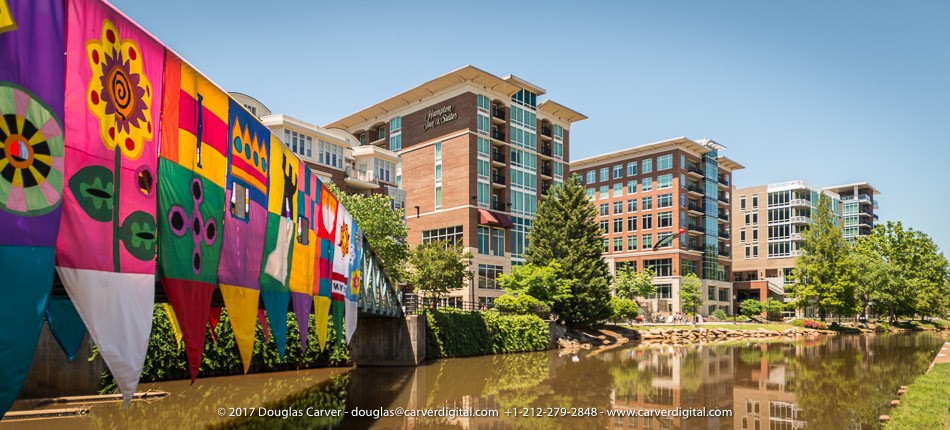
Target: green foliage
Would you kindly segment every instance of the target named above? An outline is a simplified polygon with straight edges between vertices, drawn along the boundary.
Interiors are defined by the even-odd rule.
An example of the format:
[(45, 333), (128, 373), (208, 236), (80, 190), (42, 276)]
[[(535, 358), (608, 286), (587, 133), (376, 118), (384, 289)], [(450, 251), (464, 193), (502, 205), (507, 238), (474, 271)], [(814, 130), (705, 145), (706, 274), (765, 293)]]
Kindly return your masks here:
[(726, 320), (728, 317), (726, 313), (722, 309), (718, 309), (712, 313), (712, 317), (713, 316), (719, 320), (722, 321)]
[(472, 275), (468, 269), (472, 256), (469, 252), (464, 252), (461, 244), (452, 245), (444, 241), (436, 241), (419, 245), (413, 248), (409, 257), (409, 269), (407, 278), (410, 285), (427, 296), (437, 298), (451, 290), (455, 290), (464, 287), (465, 283)]
[(763, 310), (767, 313), (769, 319), (777, 319), (781, 318), (781, 313), (785, 307), (783, 302), (777, 300), (771, 297), (769, 297), (763, 306)]
[(656, 287), (653, 283), (655, 273), (653, 269), (649, 267), (638, 273), (632, 266), (629, 265), (617, 270), (613, 283), (614, 292), (616, 296), (624, 298), (634, 299), (639, 297), (650, 298), (654, 297), (656, 293)]
[(903, 398), (901, 404), (894, 413), (891, 421), (884, 428), (888, 430), (950, 428), (950, 416), (947, 412), (947, 400), (950, 396), (950, 384), (946, 384), (950, 377), (950, 364), (936, 364), (930, 372), (918, 376), (912, 384), (908, 386), (907, 394)]
[(746, 299), (740, 303), (740, 314), (749, 317), (761, 314), (763, 310), (763, 304), (759, 300), (755, 299)]
[(697, 276), (694, 273), (690, 273), (683, 277), (679, 292), (681, 305), (688, 315), (696, 315), (699, 308), (702, 304), (702, 297), (700, 292), (701, 282)]
[[(289, 409), (304, 411), (308, 408), (325, 411), (336, 410), (345, 411), (349, 384), (351, 375), (347, 373), (335, 376), (325, 382), (314, 386), (307, 390), (295, 393), (276, 401), (269, 402), (258, 406), (274, 410), (285, 410)], [(338, 417), (326, 416), (319, 417), (306, 415), (282, 417), (277, 419), (256, 414), (234, 419), (210, 425), (210, 429), (268, 429), (333, 428), (337, 428), (343, 419), (342, 415)]]
[(830, 197), (820, 194), (817, 207), (811, 214), (811, 224), (802, 234), (801, 250), (805, 252), (796, 260), (795, 273), (795, 284), (792, 292), (799, 306), (804, 307), (812, 306), (816, 308), (821, 319), (825, 320), (830, 311), (840, 314), (853, 314), (856, 309), (855, 285), (845, 273), (847, 265), (846, 258), (851, 247), (843, 237), (841, 229), (835, 221), (836, 216), (832, 210)]
[(592, 326), (611, 317), (609, 282), (610, 278), (609, 268), (602, 258), (602, 232), (596, 220), (597, 213), (577, 178), (571, 178), (562, 185), (551, 188), (547, 198), (540, 203), (533, 225), (528, 234), (529, 245), (525, 253), (527, 263), (543, 267), (554, 261), (561, 265), (563, 277), (572, 281), (570, 294), (553, 304), (552, 310), (560, 320), (571, 326)]
[(889, 332), (893, 329), (892, 328), (888, 323), (882, 321), (877, 323), (874, 328), (875, 332)]
[(628, 321), (638, 317), (638, 304), (634, 300), (617, 297), (611, 297), (612, 320), (617, 321)]
[(828, 328), (828, 327), (825, 323), (811, 319), (797, 319), (792, 321), (792, 325), (796, 327), (824, 330)]
[(426, 352), (429, 359), (544, 350), (548, 347), (549, 337), (549, 329), (547, 324), (535, 315), (499, 315), (493, 312), (465, 312), (452, 309), (444, 309), (426, 313)]
[[(285, 359), (281, 363), (273, 337), (265, 345), (262, 326), (258, 323), (252, 360), (249, 373), (303, 369), (307, 368), (348, 365), (350, 361), (348, 349), (337, 349), (333, 327), (329, 322), (329, 339), (324, 351), (320, 352), (316, 335), (314, 316), (310, 315), (310, 327), (308, 333), (308, 349), (306, 355), (301, 354), (300, 338), (294, 313), (287, 313), (288, 331)], [(152, 330), (140, 382), (149, 382), (190, 378), (184, 344), (178, 348), (171, 324), (162, 305), (155, 305), (153, 316)], [(243, 373), (243, 366), (227, 313), (223, 308), (220, 320), (215, 330), (217, 342), (212, 341), (210, 330), (206, 333), (204, 354), (198, 377), (234, 375)], [(101, 393), (111, 392), (115, 385), (113, 377), (106, 368), (99, 385)]]
[(405, 280), (405, 265), (409, 255), (409, 248), (407, 240), (408, 231), (404, 217), (404, 209), (393, 209), (391, 197), (378, 194), (365, 195), (361, 194), (351, 194), (342, 191), (331, 182), (325, 182), (327, 186), (335, 197), (343, 204), (353, 217), (368, 242), (370, 247), (381, 263), (388, 276), (397, 283)]
[(876, 226), (870, 235), (860, 238), (849, 261), (849, 277), (857, 286), (857, 296), (863, 305), (873, 305), (878, 312), (887, 312), (892, 323), (902, 316), (942, 316), (950, 312), (950, 277), (947, 260), (930, 237), (923, 233), (912, 229), (905, 230), (900, 222)]
[(528, 264), (512, 267), (511, 272), (498, 277), (498, 283), (508, 294), (523, 295), (528, 295), (539, 300), (550, 308), (556, 303), (562, 302), (568, 299), (571, 293), (571, 287), (573, 280), (565, 277), (558, 261), (551, 261), (547, 265), (539, 266)]
[(535, 315), (542, 318), (548, 317), (550, 313), (550, 308), (543, 302), (527, 294), (521, 294), (517, 296), (506, 294), (497, 298), (494, 303), (496, 309), (502, 314), (525, 315)]

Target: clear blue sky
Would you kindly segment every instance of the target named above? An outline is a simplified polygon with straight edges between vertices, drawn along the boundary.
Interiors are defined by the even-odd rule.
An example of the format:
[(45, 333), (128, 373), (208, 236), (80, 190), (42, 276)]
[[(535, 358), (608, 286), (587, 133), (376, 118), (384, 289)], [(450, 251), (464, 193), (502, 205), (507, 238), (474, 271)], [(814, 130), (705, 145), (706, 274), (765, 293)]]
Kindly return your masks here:
[(821, 187), (867, 180), (881, 191), (881, 220), (899, 220), (934, 237), (945, 252), (950, 245), (950, 1), (836, 1), (764, 2), (760, 1), (548, 2), (519, 1), (451, 2), (280, 1), (116, 0), (112, 2), (225, 88), (253, 95), (274, 111), (322, 125), (469, 63), (499, 76), (515, 74), (546, 89), (549, 97), (591, 117), (572, 128), (571, 157), (576, 159), (677, 136), (712, 138), (727, 147), (725, 154), (747, 167), (734, 176), (738, 187), (801, 179)]

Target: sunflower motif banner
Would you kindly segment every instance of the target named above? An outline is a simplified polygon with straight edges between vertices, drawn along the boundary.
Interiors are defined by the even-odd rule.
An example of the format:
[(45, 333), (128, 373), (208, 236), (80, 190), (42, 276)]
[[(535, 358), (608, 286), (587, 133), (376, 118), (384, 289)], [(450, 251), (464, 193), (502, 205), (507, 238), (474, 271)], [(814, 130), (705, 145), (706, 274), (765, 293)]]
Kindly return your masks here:
[(265, 258), (261, 270), (261, 295), (269, 319), (272, 332), (280, 357), (285, 355), (287, 325), (286, 312), (290, 303), (290, 291), (288, 283), (291, 261), (291, 243), (294, 239), (296, 227), (294, 223), (297, 212), (297, 201), (300, 161), (285, 145), (275, 138), (272, 138), (271, 151), (271, 159), (280, 170), (271, 170), (268, 183), (268, 199), (267, 228), (265, 237), (264, 254)]
[(338, 343), (342, 344), (344, 331), (343, 322), (345, 310), (345, 299), (347, 294), (350, 265), (356, 255), (353, 243), (354, 226), (352, 217), (346, 208), (340, 205), (337, 210), (337, 222), (335, 234), (331, 284), (331, 295), (332, 303), (331, 312)]
[(318, 275), (314, 279), (314, 301), (315, 327), (321, 352), (324, 348), (327, 340), (329, 315), (331, 307), (332, 275), (332, 266), (335, 247), (334, 242), (336, 235), (336, 225), (337, 213), (340, 206), (336, 198), (325, 185), (321, 183), (320, 190), (320, 211), (317, 226), (317, 234), (320, 242), (317, 260)]
[(178, 318), (186, 348), (192, 380), (196, 378), (204, 350), (205, 334), (212, 295), (218, 280), (218, 270), (222, 241), (220, 234), (225, 200), (224, 189), (227, 173), (228, 127), (228, 96), (172, 53), (166, 52), (166, 59), (161, 129), (162, 141), (158, 163), (158, 257), (160, 282)]
[(0, 271), (3, 275), (0, 292), (0, 361), (0, 415), (6, 412), (18, 395), (31, 364), (42, 324), (53, 279), (54, 248), (60, 223), (64, 160), (63, 118), (64, 112), (64, 9), (62, 0), (0, 0), (0, 130)]
[(94, 1), (68, 0), (67, 7), (65, 130), (68, 136), (65, 147), (65, 170), (67, 174), (63, 197), (62, 230), (57, 241), (57, 269), (67, 290), (127, 402), (134, 393), (144, 361), (151, 324), (156, 262), (156, 181), (158, 129), (165, 48), (110, 6)]
[(306, 354), (309, 326), (309, 317), (313, 308), (313, 300), (312, 291), (316, 270), (315, 258), (319, 245), (314, 228), (314, 223), (318, 218), (320, 211), (320, 198), (321, 182), (309, 167), (301, 160), (300, 165), (300, 180), (298, 181), (296, 226), (295, 239), (293, 243), (291, 271), (289, 281), (292, 303), (301, 338), (302, 353)]
[(229, 99), (228, 116), (228, 148), (227, 152), (228, 170), (225, 187), (225, 208), (223, 218), (223, 241), (218, 272), (218, 282), (239, 348), (246, 373), (250, 365), (254, 344), (255, 321), (260, 297), (260, 278), (264, 249), (264, 238), (267, 220), (267, 180), (270, 169), (271, 132), (242, 106), (233, 99)]

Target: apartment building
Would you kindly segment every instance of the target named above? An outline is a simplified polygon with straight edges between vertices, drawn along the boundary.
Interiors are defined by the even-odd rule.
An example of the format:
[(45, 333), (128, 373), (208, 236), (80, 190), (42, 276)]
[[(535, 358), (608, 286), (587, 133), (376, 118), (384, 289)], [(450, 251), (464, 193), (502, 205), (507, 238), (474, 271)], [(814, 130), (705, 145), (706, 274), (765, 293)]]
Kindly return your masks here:
[(264, 124), (311, 168), (323, 182), (332, 182), (341, 189), (350, 193), (381, 194), (392, 197), (394, 208), (403, 208), (405, 203), (405, 192), (399, 188), (396, 167), (399, 162), (399, 155), (385, 148), (376, 146), (361, 146), (357, 138), (344, 130), (324, 128), (284, 114), (274, 114), (263, 103), (245, 94), (231, 92), (232, 96), (260, 119)]
[(880, 209), (876, 196), (881, 193), (867, 182), (859, 182), (850, 184), (828, 187), (824, 190), (839, 194), (841, 202), (841, 215), (843, 235), (848, 241), (853, 241), (860, 237), (869, 235), (880, 217), (875, 213), (875, 209)]
[(604, 232), (604, 257), (614, 274), (618, 268), (629, 265), (640, 271), (648, 267), (656, 272), (657, 296), (641, 300), (641, 309), (651, 313), (667, 314), (681, 311), (679, 289), (683, 276), (692, 272), (702, 279), (704, 305), (700, 309), (701, 315), (707, 315), (718, 309), (731, 313), (733, 304), (731, 236), (732, 232), (731, 195), (733, 191), (732, 174), (744, 166), (719, 154), (725, 147), (709, 139), (691, 140), (684, 136), (570, 162), (571, 173), (580, 177), (586, 188), (588, 196), (598, 210), (598, 220)]
[(551, 100), (539, 100), (546, 92), (543, 88), (515, 76), (499, 77), (472, 66), (465, 66), (326, 125), (327, 129), (344, 131), (358, 139), (354, 151), (366, 147), (383, 148), (398, 155), (400, 160), (396, 167), (396, 182), (406, 193), (408, 240), (413, 245), (436, 240), (445, 240), (460, 243), (474, 256), (472, 268), (476, 275), (468, 286), (451, 294), (446, 304), (453, 306), (491, 306), (495, 298), (503, 294), (496, 281), (498, 275), (509, 271), (512, 264), (522, 263), (527, 237), (539, 203), (548, 188), (563, 182), (568, 172), (570, 125), (587, 117)]
[(832, 209), (840, 220), (841, 202), (839, 195), (827, 189), (823, 189), (799, 180), (737, 189), (732, 209), (736, 217), (735, 227), (738, 234), (733, 240), (732, 254), (733, 274), (737, 303), (750, 298), (765, 300), (769, 297), (784, 299), (784, 286), (792, 282), (792, 273), (797, 257), (801, 255), (802, 232), (811, 222), (811, 217), (821, 194), (828, 196), (832, 203)]

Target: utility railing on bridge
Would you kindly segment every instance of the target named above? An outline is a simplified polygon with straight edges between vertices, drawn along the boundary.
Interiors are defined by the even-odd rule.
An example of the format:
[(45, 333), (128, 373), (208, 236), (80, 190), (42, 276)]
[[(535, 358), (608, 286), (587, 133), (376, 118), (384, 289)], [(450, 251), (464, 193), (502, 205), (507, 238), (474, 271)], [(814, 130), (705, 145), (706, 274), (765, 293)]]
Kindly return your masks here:
[(387, 276), (380, 262), (369, 246), (368, 242), (364, 238), (363, 278), (363, 285), (360, 292), (358, 303), (358, 309), (362, 315), (397, 318), (404, 316), (403, 301), (403, 295), (396, 284)]

